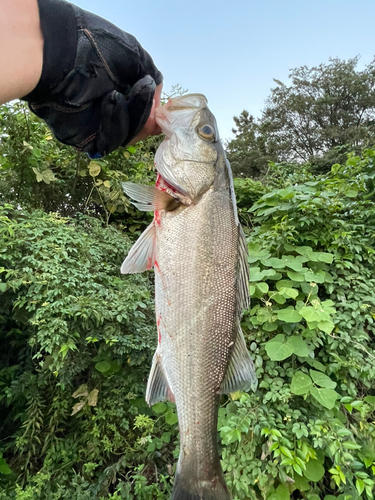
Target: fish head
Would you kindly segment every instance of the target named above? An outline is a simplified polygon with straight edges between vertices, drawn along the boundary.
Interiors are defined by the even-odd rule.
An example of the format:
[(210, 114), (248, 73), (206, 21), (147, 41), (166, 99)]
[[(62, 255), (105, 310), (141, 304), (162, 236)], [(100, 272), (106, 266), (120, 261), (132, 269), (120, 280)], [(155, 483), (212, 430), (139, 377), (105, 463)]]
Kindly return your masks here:
[(207, 107), (207, 99), (202, 94), (191, 94), (170, 99), (165, 105), (158, 108), (156, 112), (156, 120), (166, 137), (158, 149), (155, 158), (156, 168), (161, 176), (176, 192), (188, 197), (193, 201), (206, 191), (214, 182), (218, 156), (222, 148), (219, 137), (216, 121), (213, 115)]

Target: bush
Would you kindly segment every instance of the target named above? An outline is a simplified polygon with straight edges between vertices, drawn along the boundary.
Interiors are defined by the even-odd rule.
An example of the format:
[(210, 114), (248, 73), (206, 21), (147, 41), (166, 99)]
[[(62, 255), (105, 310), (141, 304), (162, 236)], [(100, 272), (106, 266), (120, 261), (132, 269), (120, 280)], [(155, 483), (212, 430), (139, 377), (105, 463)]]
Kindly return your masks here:
[(224, 446), (222, 457), (227, 478), (236, 499), (252, 498), (285, 499), (289, 497), (330, 500), (338, 495), (341, 499), (373, 498), (375, 467), (375, 290), (374, 251), (375, 223), (374, 184), (375, 150), (366, 150), (362, 158), (351, 156), (345, 165), (334, 165), (329, 175), (302, 182), (291, 174), (283, 181), (283, 188), (269, 191), (247, 210), (254, 229), (248, 238), (252, 305), (244, 319), (244, 325), (259, 377), (259, 388), (255, 394), (237, 393), (220, 411), (219, 429)]

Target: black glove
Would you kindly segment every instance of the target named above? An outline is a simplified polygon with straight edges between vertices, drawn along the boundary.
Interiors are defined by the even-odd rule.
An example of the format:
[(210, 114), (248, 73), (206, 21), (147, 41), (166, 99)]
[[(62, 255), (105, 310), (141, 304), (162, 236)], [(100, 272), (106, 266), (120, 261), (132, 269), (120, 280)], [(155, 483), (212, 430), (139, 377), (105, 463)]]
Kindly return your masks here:
[(93, 158), (99, 158), (130, 142), (144, 126), (150, 114), (156, 85), (162, 83), (162, 75), (155, 66), (152, 59), (133, 36), (121, 30), (106, 20), (62, 0), (38, 0), (41, 26), (44, 38), (43, 68), (41, 78), (36, 88), (24, 98), (29, 104), (31, 110), (48, 124), (58, 140), (88, 154)]

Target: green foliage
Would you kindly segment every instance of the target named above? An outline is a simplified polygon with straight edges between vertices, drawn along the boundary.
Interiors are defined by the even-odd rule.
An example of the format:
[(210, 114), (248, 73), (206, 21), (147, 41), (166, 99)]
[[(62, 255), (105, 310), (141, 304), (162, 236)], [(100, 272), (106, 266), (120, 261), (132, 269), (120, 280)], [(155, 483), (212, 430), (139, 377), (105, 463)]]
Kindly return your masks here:
[[(132, 209), (120, 190), (121, 180), (153, 182), (153, 154), (159, 138), (116, 152), (104, 161), (91, 161), (52, 140), (43, 124), (17, 104), (1, 108), (0, 173), (0, 342), (0, 435), (0, 500), (150, 500), (169, 498), (179, 449), (177, 415), (173, 403), (159, 403), (148, 409), (143, 397), (156, 341), (152, 275), (121, 276), (118, 269), (134, 238), (148, 222), (149, 216)], [(260, 379), (256, 393), (236, 393), (224, 400), (219, 412), (219, 429), (222, 463), (234, 500), (283, 500), (303, 498), (307, 500), (373, 500), (375, 473), (375, 276), (374, 272), (375, 214), (374, 177), (375, 151), (370, 149), (359, 155), (350, 154), (345, 164), (336, 163), (324, 177), (313, 174), (309, 165), (270, 164), (265, 185), (251, 179), (235, 179), (240, 216), (247, 233), (249, 248), (251, 307), (244, 316), (243, 329)]]
[(230, 162), (233, 173), (236, 177), (249, 177), (255, 179), (263, 177), (266, 173), (268, 169), (268, 161), (277, 161), (277, 156), (269, 152), (267, 146), (267, 137), (261, 122), (254, 119), (245, 109), (238, 117), (234, 117), (235, 126), (232, 130), (236, 138), (228, 142), (226, 149), (227, 155)]
[[(76, 489), (74, 499), (89, 498), (110, 498), (109, 494), (117, 492), (120, 498), (160, 498), (161, 492), (170, 490), (169, 475), (173, 462), (173, 442), (176, 438), (176, 422), (171, 408), (160, 422), (144, 401), (144, 389), (155, 341), (151, 280), (146, 276), (119, 277), (119, 266), (131, 243), (128, 237), (113, 227), (103, 229), (100, 220), (84, 216), (71, 219), (41, 212), (27, 212), (8, 205), (0, 208), (1, 233), (0, 254), (1, 300), (0, 335), (2, 347), (0, 358), (0, 413), (6, 417), (0, 423), (0, 434), (3, 440), (3, 455), (0, 459), (0, 484), (5, 489), (2, 498), (35, 498), (62, 499), (72, 495), (72, 484)], [(147, 448), (151, 442), (157, 442), (153, 450)], [(11, 487), (18, 477), (15, 490)], [(145, 426), (151, 420), (152, 426)]]
[(64, 216), (73, 216), (77, 211), (102, 218), (106, 224), (126, 219), (125, 225), (131, 233), (139, 233), (143, 226), (148, 223), (148, 216), (139, 214), (132, 206), (122, 190), (121, 183), (128, 180), (147, 183), (155, 180), (154, 163), (154, 153), (160, 142), (161, 138), (151, 138), (136, 145), (117, 151), (101, 160), (90, 161), (87, 155), (75, 152), (73, 148), (62, 145), (54, 140), (49, 130), (43, 122), (29, 112), (25, 104), (20, 102), (16, 102), (9, 105), (0, 105), (0, 182), (1, 186), (0, 197), (0, 204), (17, 202), (24, 208), (30, 210), (41, 209), (47, 212), (56, 212)]
[(237, 136), (227, 144), (228, 157), (236, 174), (243, 176), (266, 176), (268, 161), (293, 163), (296, 170), (303, 163), (310, 162), (312, 169), (318, 172), (328, 172), (332, 164), (345, 162), (347, 153), (351, 151), (360, 152), (361, 148), (372, 146), (375, 142), (375, 64), (373, 60), (362, 72), (356, 69), (359, 57), (345, 61), (330, 58), (329, 63), (310, 68), (303, 66), (292, 70), (289, 76), (289, 85), (274, 79), (276, 85), (271, 91), (260, 119), (256, 120), (244, 110), (239, 117), (234, 117), (236, 128), (232, 130)]
[(249, 340), (259, 380), (259, 387), (255, 394), (236, 393), (220, 411), (219, 428), (223, 443), (222, 462), (235, 499), (286, 498), (336, 498), (372, 500), (375, 482), (375, 324), (375, 275), (374, 270), (375, 214), (373, 173), (375, 165), (375, 151), (365, 150), (362, 157), (350, 155), (345, 165), (334, 165), (327, 176), (314, 178), (309, 174), (305, 182), (301, 182), (301, 173), (281, 177), (276, 188), (263, 194), (248, 210), (252, 232), (249, 237), (250, 289), (253, 304), (244, 319), (243, 328)]

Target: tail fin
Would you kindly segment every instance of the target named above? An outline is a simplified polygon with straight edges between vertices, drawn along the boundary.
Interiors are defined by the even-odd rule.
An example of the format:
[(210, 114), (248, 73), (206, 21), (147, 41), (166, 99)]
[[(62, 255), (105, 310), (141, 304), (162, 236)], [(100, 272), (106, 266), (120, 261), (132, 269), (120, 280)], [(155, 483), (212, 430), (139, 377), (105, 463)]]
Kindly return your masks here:
[(230, 500), (230, 496), (227, 488), (223, 474), (220, 466), (220, 469), (212, 480), (201, 480), (188, 474), (186, 470), (183, 472), (176, 472), (171, 500)]

